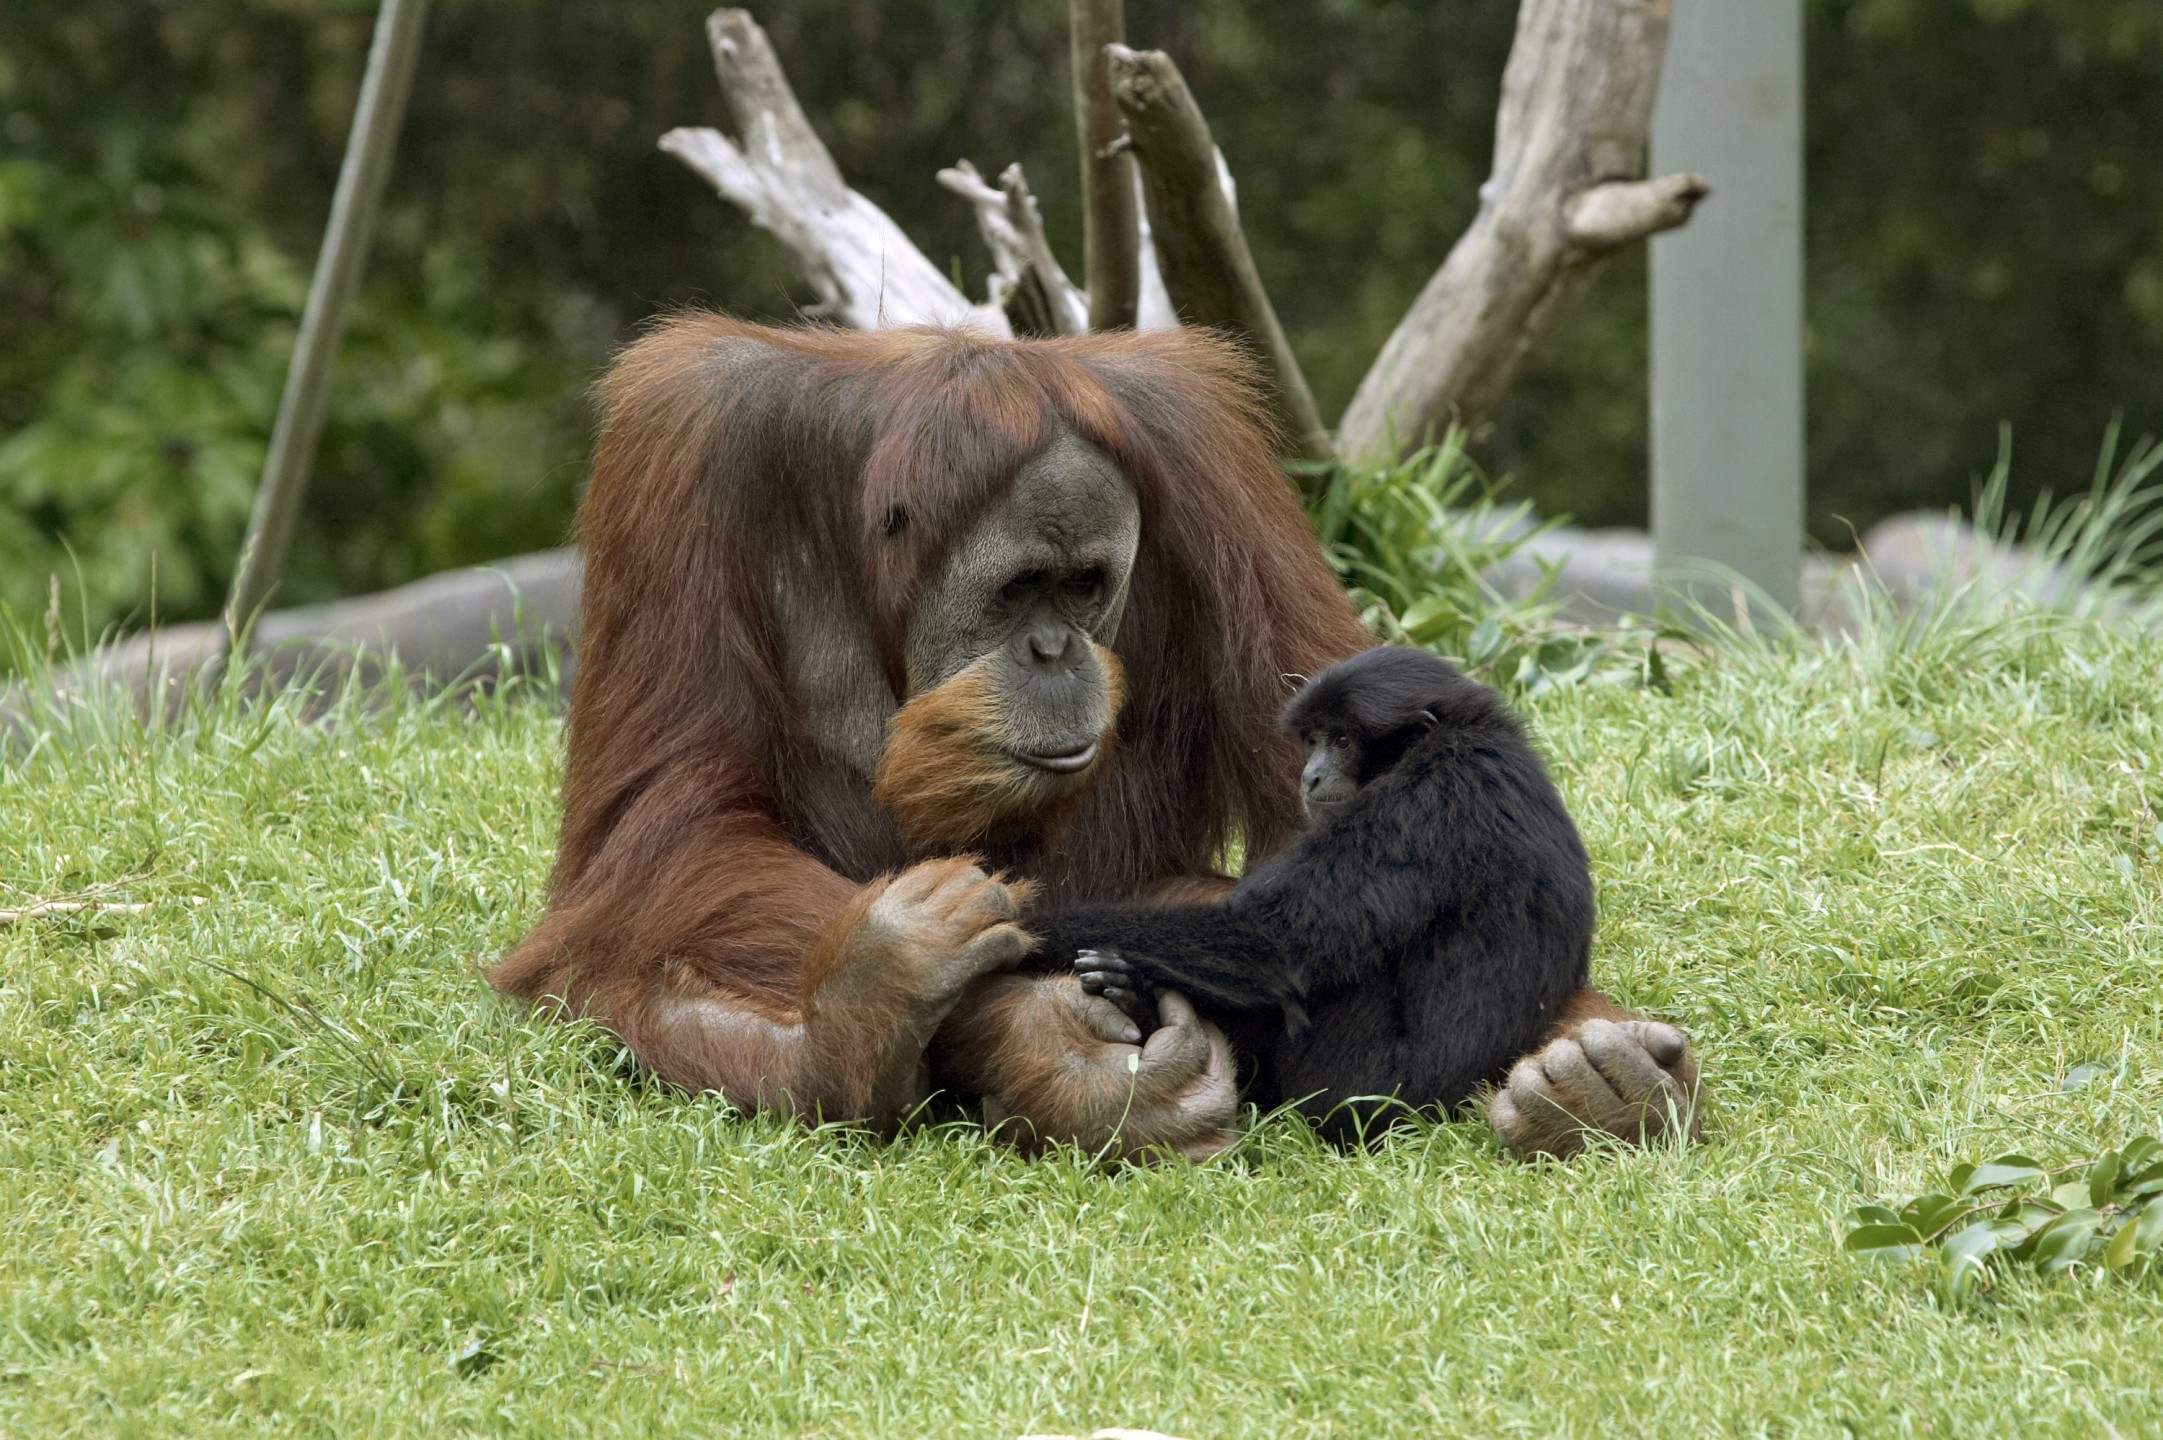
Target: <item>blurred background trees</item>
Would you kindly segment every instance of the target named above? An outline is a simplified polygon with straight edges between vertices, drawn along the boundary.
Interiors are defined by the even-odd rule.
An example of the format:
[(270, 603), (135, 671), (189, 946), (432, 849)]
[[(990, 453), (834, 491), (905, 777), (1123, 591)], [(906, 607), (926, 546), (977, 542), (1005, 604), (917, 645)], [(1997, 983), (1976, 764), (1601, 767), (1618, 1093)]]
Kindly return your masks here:
[[(359, 0), (18, 0), (0, 9), (0, 602), (35, 615), (58, 574), (70, 634), (149, 613), (212, 614), (229, 578), (360, 77), (375, 5)], [(2163, 427), (2163, 8), (2148, 0), (1809, 0), (1810, 524), (1828, 546), (1894, 509), (1966, 501), (2007, 420), (2016, 432), (2016, 496), (2084, 483), (2106, 422), (2121, 411), (2134, 432)], [(783, 319), (805, 300), (774, 245), (653, 144), (672, 125), (723, 122), (695, 1), (438, 0), (371, 267), (354, 319), (284, 604), (383, 587), (440, 568), (561, 542), (590, 444), (586, 385), (643, 316), (686, 302)], [(1127, 0), (1130, 38), (1175, 55), (1235, 169), (1252, 249), (1326, 415), (1336, 415), (1392, 325), (1472, 214), (1515, 8), (1508, 0)], [(933, 183), (935, 169), (965, 155), (989, 170), (1022, 159), (1070, 270), (1081, 261), (1063, 0), (764, 0), (755, 9), (845, 174), (979, 294), (985, 262), (967, 209)], [(1589, 524), (1643, 523), (1646, 497), (1642, 253), (1619, 263), (1537, 359), (1473, 451), (1543, 509)]]

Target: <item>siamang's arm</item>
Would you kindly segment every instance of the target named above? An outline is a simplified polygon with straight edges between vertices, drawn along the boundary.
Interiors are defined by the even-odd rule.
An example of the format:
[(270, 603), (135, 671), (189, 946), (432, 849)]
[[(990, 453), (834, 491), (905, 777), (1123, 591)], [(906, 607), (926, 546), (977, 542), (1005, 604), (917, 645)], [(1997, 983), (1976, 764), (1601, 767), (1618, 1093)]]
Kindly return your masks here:
[(1039, 965), (1065, 969), (1084, 951), (1117, 956), (1136, 980), (1153, 987), (1179, 990), (1206, 1009), (1283, 1009), (1297, 1015), (1306, 989), (1304, 977), (1283, 943), (1282, 932), (1224, 905), (1185, 904), (1164, 906), (1096, 906), (1030, 921), (1030, 927), (1043, 942), (1037, 954)]
[(1363, 823), (1303, 842), (1256, 872), (1232, 894), (1224, 911), (1237, 916), (1246, 930), (1297, 939), (1303, 992), (1320, 994), (1352, 987), (1367, 981), (1381, 965), (1431, 934), (1439, 913), (1450, 907), (1452, 885), (1440, 832), (1377, 837), (1374, 826)]

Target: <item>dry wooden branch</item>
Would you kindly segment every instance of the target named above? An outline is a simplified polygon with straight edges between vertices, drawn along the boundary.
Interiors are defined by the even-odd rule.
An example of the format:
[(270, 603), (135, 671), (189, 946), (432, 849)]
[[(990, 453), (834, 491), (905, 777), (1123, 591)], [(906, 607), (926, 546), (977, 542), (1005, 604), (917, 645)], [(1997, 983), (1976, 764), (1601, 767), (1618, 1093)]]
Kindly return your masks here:
[(1258, 276), (1240, 226), (1228, 177), (1206, 122), (1173, 61), (1161, 52), (1138, 52), (1117, 44), (1106, 47), (1112, 90), (1125, 119), (1139, 165), (1152, 245), (1171, 302), (1181, 322), (1223, 328), (1248, 341), (1266, 364), (1273, 408), (1294, 453), (1325, 460), (1332, 453), (1313, 398)]
[[(154, 909), (153, 902), (99, 902), (79, 900), (49, 900), (18, 908), (0, 908), (0, 926), (51, 918), (80, 915), (107, 916), (139, 914)], [(206, 903), (203, 897), (189, 897), (187, 903), (197, 906)]]
[(723, 9), (709, 16), (707, 30), (717, 75), (738, 138), (701, 126), (670, 130), (659, 146), (682, 161), (783, 244), (820, 299), (814, 311), (845, 325), (866, 329), (909, 324), (972, 324), (996, 334), (1008, 333), (1004, 316), (994, 307), (972, 305), (875, 204), (849, 188), (797, 102), (766, 36), (747, 11)]
[(1338, 448), (1345, 456), (1369, 456), (1412, 448), (1452, 419), (1472, 423), (1487, 414), (1513, 381), (1527, 355), (1590, 283), (1604, 258), (1621, 244), (1683, 224), (1711, 188), (1695, 175), (1641, 180), (1672, 0), (1523, 0), (1498, 110), (1494, 161), (1475, 220), (1409, 309), (1360, 386), (1339, 427)]
[(1710, 194), (1710, 185), (1700, 176), (1680, 173), (1651, 180), (1616, 182), (1598, 185), (1579, 194), (1568, 206), (1564, 227), (1570, 240), (1593, 251), (1608, 249), (1687, 223), (1698, 203)]
[(970, 203), (993, 262), (989, 299), (1004, 312), (1014, 335), (1070, 335), (1084, 333), (1089, 327), (1089, 304), (1086, 296), (1067, 277), (1048, 244), (1038, 208), (1018, 162), (1006, 168), (997, 187), (987, 183), (971, 162), (964, 160), (937, 173), (940, 184)]
[(1140, 166), (1129, 166), (1135, 189), (1135, 204), (1139, 246), (1140, 269), (1137, 325), (1141, 330), (1175, 328), (1180, 322), (1164, 285), (1142, 196)]
[(112, 915), (141, 913), (151, 908), (148, 902), (133, 903), (62, 901), (46, 901), (26, 907), (0, 910), (0, 926), (41, 919), (81, 914)]
[(1089, 300), (1089, 328), (1096, 331), (1134, 327), (1138, 322), (1141, 275), (1139, 216), (1132, 161), (1119, 143), (1124, 130), (1106, 62), (1106, 47), (1124, 42), (1123, 0), (1070, 0), (1070, 49), (1076, 125), (1081, 161), (1085, 271)]

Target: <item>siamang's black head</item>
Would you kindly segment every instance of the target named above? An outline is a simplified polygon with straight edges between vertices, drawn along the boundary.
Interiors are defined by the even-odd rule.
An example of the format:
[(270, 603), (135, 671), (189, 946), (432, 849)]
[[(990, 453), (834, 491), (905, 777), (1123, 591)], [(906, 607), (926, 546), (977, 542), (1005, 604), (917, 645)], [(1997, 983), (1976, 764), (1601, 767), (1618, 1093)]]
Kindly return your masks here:
[(1283, 714), (1282, 725), (1305, 745), (1309, 755), (1302, 775), (1302, 800), (1309, 822), (1318, 823), (1334, 813), (1362, 787), (1397, 763), (1437, 722), (1438, 710), (1473, 684), (1445, 662), (1423, 650), (1387, 647), (1370, 650), (1322, 671), (1297, 693)]

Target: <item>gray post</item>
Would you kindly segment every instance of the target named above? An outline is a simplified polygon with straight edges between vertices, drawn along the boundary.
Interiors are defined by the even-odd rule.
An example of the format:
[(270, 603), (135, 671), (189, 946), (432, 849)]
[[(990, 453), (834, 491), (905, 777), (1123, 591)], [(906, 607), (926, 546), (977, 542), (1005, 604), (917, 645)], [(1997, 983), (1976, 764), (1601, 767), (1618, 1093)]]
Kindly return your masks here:
[(329, 380), (342, 340), (347, 308), (361, 273), (410, 90), (428, 0), (383, 0), (321, 250), (307, 297), (248, 531), (237, 565), (225, 613), (229, 642), (246, 631), (281, 579), (323, 424)]
[(1802, 329), (1802, 0), (1686, 0), (1676, 6), (1652, 136), (1651, 173), (1694, 172), (1709, 179), (1715, 196), (1688, 226), (1651, 241), (1651, 508), (1658, 566), (1671, 579), (1684, 579), (1707, 560), (1737, 571), (1792, 614), (1798, 603), (1804, 508)]

